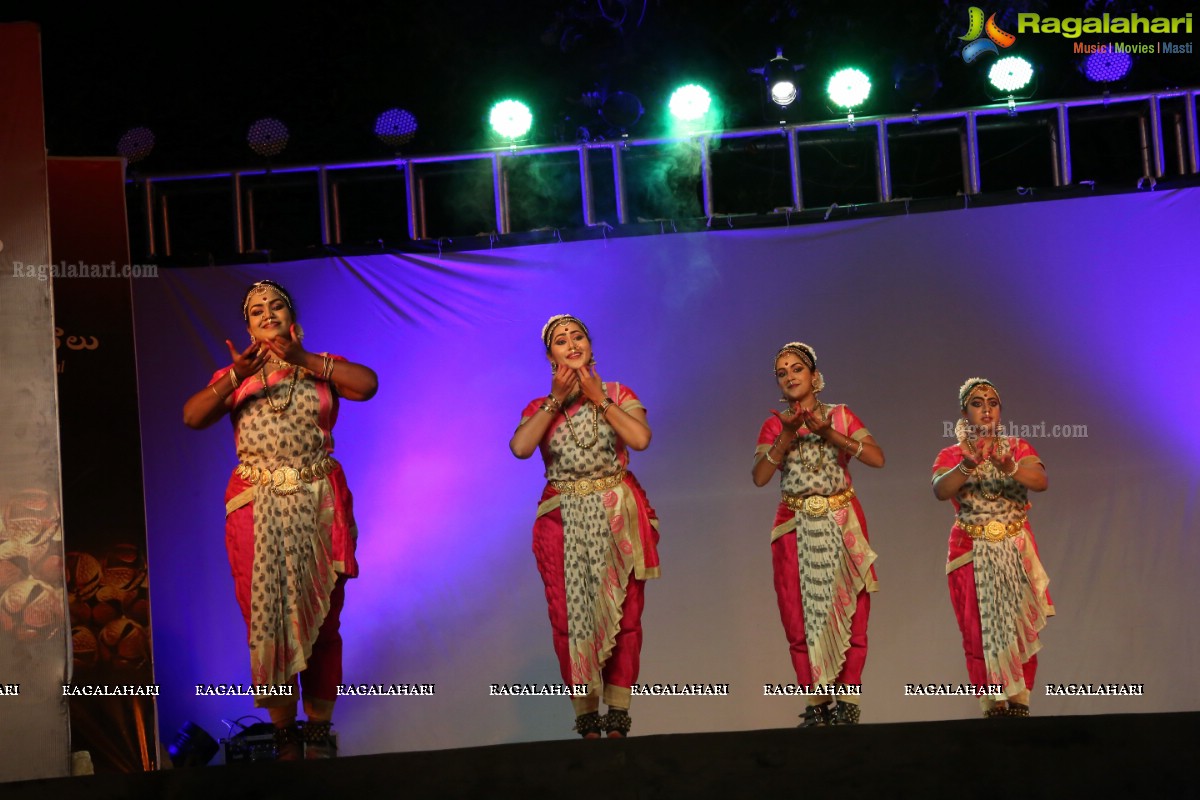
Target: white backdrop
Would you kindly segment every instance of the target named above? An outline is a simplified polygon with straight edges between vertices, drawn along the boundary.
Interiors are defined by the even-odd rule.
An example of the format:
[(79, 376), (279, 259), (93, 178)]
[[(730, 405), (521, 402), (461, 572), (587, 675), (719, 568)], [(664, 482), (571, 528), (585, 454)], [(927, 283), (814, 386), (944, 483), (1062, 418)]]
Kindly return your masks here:
[[(420, 257), (383, 255), (273, 265), (164, 271), (159, 280), (135, 281), (149, 525), (154, 637), (164, 739), (188, 718), (220, 735), (220, 720), (252, 712), (248, 703), (194, 697), (195, 683), (248, 681), (245, 635), (223, 551), (223, 487), (235, 460), (227, 422), (198, 434), (180, 424), (182, 402), (229, 359), (223, 340), (246, 341), (239, 305), (246, 284), (267, 276), (282, 281), (296, 298), (311, 350), (341, 353), (380, 372), (381, 392), (370, 404), (343, 403), (336, 448), (356, 497), (362, 577), (348, 586), (344, 620), (346, 681), (436, 683), (434, 697), (344, 699), (335, 718), (347, 754), (464, 746), (572, 736), (566, 699), (488, 697), (489, 683), (559, 681), (529, 532), (542, 483), (540, 462), (514, 460), (506, 446), (523, 406), (550, 386), (538, 332), (549, 314), (574, 312), (591, 326), (600, 375), (633, 386), (649, 410), (655, 441), (631, 463), (662, 518), (663, 578), (648, 584), (641, 681), (729, 683), (727, 698), (636, 698), (635, 734), (765, 728), (795, 724), (800, 701), (763, 697), (763, 684), (794, 681), (771, 582), (769, 536), (778, 490), (752, 486), (750, 469), (757, 430), (777, 399), (770, 360), (781, 343), (798, 338), (815, 346), (828, 386), (823, 399), (850, 404), (885, 448), (886, 468), (852, 470), (879, 559), (864, 685), (864, 723), (961, 718), (978, 713), (973, 699), (904, 697), (904, 683), (966, 682), (959, 636), (947, 596), (943, 565), (953, 509), (932, 497), (929, 468), (957, 414), (956, 390), (965, 377), (984, 374), (999, 386), (1008, 422), (1086, 427), (1086, 435), (1033, 438), (1049, 470), (1050, 491), (1033, 497), (1031, 519), (1059, 613), (1044, 632), (1035, 715), (1200, 710), (1193, 665), (1200, 659), (1196, 617), (1198, 434), (1195, 324), (1200, 190), (1181, 190), (761, 230), (654, 236)], [(1145, 683), (1143, 698), (1047, 698), (1045, 682)]]

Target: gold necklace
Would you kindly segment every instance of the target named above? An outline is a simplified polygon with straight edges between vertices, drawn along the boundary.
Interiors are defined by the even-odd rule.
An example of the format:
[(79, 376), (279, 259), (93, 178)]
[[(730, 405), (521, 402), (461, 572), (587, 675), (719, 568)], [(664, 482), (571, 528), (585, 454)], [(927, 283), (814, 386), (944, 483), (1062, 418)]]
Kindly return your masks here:
[[(802, 441), (799, 436), (795, 441), (797, 452), (797, 459), (801, 467), (806, 469), (815, 474), (819, 473), (823, 468), (825, 452), (825, 448), (823, 440), (818, 436), (817, 449), (817, 458), (815, 463), (806, 462), (801, 454), (803, 453)], [(814, 408), (813, 411), (820, 411), (820, 419), (825, 419), (828, 406), (819, 402)]]
[[(994, 494), (990, 493), (984, 488), (983, 481), (994, 478), (999, 477), (1003, 485), (1008, 477), (1000, 475), (998, 470), (989, 459), (978, 464), (977, 468), (980, 473), (977, 484), (981, 494), (986, 499), (991, 501), (1000, 500), (1004, 492), (1002, 487), (1000, 492)], [(976, 457), (976, 451), (968, 438), (965, 442), (969, 451), (973, 457)], [(1007, 451), (1007, 440), (1004, 441), (1005, 451)]]
[(598, 425), (599, 421), (599, 413), (595, 410), (595, 405), (589, 402), (582, 406), (580, 412), (589, 404), (593, 406), (592, 441), (585, 443), (580, 440), (572, 423), (570, 415), (564, 410), (564, 414), (570, 435), (577, 446), (582, 449), (590, 449), (596, 445), (599, 439)]
[(282, 405), (277, 405), (272, 395), (271, 390), (268, 384), (265, 363), (261, 370), (261, 378), (263, 383), (265, 396), (272, 410), (277, 413), (281, 413), (289, 407), (292, 401), (299, 373), (299, 367), (293, 370), (287, 398)]

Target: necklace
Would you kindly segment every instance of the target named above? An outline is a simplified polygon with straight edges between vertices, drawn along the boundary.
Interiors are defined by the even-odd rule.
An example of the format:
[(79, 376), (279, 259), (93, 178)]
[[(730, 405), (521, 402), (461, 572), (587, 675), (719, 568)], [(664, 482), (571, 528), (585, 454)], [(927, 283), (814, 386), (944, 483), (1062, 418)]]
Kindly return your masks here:
[[(801, 439), (798, 436), (795, 442), (797, 450), (797, 459), (800, 466), (815, 474), (819, 473), (823, 468), (825, 453), (825, 448), (824, 443), (818, 436), (818, 442), (816, 443), (817, 455), (816, 461), (812, 463), (805, 461), (802, 454), (804, 450)], [(812, 411), (819, 412), (819, 418), (823, 420), (826, 416), (829, 406), (819, 402)]]
[(806, 469), (815, 474), (821, 471), (824, 462), (825, 448), (822, 443), (817, 443), (817, 458), (815, 463), (806, 462), (802, 455), (804, 448), (799, 440), (797, 440), (797, 459), (801, 467)]
[(277, 405), (272, 395), (271, 389), (268, 384), (266, 370), (264, 365), (261, 371), (261, 378), (263, 383), (265, 396), (272, 410), (278, 413), (284, 412), (290, 405), (292, 401), (299, 373), (299, 367), (293, 370), (289, 388), (286, 400), (281, 405)]
[(592, 434), (592, 441), (584, 443), (578, 436), (571, 420), (571, 416), (564, 410), (564, 414), (570, 435), (577, 446), (582, 449), (590, 449), (596, 445), (599, 439), (599, 433), (598, 429), (599, 419), (599, 414), (596, 410), (594, 405), (589, 402), (580, 408), (580, 412), (589, 404), (593, 406)]
[[(979, 463), (977, 468), (980, 474), (977, 484), (982, 495), (986, 499), (992, 501), (1001, 499), (1004, 489), (994, 494), (987, 491), (984, 487), (984, 481), (998, 478), (1001, 482), (1001, 487), (1007, 481), (1007, 477), (1000, 474), (994, 464), (990, 460)], [(997, 444), (997, 453), (1001, 455), (1007, 454), (1008, 448), (1007, 439), (1003, 439), (1001, 444)], [(969, 438), (965, 442), (973, 458), (976, 452)]]

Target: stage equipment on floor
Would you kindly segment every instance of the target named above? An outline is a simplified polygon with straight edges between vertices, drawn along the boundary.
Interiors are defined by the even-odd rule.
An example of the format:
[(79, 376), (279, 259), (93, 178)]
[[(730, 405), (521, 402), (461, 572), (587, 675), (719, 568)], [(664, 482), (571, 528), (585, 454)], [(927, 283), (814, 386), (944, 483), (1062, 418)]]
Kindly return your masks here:
[(168, 747), (168, 752), (172, 763), (176, 768), (207, 765), (217, 753), (219, 749), (217, 742), (202, 728), (194, 722), (188, 721), (180, 729)]
[[(224, 750), (224, 759), (226, 764), (245, 762), (272, 761), (276, 759), (275, 728), (272, 723), (259, 720), (246, 727), (239, 720), (227, 723), (231, 735), (221, 740)], [(231, 733), (235, 727), (241, 728), (236, 734)]]

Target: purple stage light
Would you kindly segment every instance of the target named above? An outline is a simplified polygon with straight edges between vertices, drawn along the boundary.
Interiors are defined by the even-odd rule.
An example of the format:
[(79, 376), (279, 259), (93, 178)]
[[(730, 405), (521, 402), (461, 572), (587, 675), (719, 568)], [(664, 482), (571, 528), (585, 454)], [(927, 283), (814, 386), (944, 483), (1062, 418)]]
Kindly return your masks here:
[(1117, 52), (1098, 52), (1088, 55), (1084, 61), (1083, 70), (1086, 78), (1094, 82), (1109, 83), (1120, 80), (1127, 76), (1132, 67), (1133, 60), (1131, 55), (1127, 52), (1115, 51)]
[(400, 147), (412, 141), (416, 134), (418, 127), (417, 118), (409, 111), (397, 108), (392, 108), (379, 114), (374, 127), (374, 133), (380, 141), (392, 147)]
[(252, 124), (248, 130), (247, 141), (251, 149), (260, 156), (270, 157), (280, 154), (286, 147), (289, 140), (289, 131), (285, 124), (274, 118), (267, 117), (260, 119)]
[(117, 145), (117, 153), (122, 156), (131, 164), (142, 160), (148, 156), (154, 148), (156, 141), (155, 134), (147, 127), (136, 127), (128, 130), (120, 138)]

